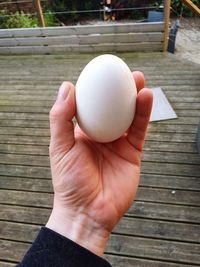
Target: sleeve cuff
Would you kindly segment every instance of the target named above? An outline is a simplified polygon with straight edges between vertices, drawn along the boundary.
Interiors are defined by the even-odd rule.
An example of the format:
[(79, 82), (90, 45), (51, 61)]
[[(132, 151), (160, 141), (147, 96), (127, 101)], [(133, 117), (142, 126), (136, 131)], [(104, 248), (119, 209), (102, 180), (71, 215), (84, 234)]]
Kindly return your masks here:
[(83, 247), (69, 239), (61, 235), (46, 227), (42, 227), (36, 239), (24, 257), (23, 261), (17, 267), (53, 267), (95, 267), (112, 267), (107, 261), (100, 257)]

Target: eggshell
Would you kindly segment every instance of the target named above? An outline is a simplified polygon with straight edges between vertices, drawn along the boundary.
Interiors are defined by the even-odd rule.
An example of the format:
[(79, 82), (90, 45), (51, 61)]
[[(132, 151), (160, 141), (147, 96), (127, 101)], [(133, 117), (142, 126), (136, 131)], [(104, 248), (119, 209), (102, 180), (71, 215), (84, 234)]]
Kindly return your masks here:
[(98, 142), (110, 142), (115, 140), (122, 136), (130, 126), (133, 120), (136, 104), (136, 100), (137, 92), (135, 82), (132, 74), (129, 68), (124, 61), (116, 56), (107, 54), (96, 57), (87, 64), (81, 73), (76, 84), (76, 97), (77, 121), (82, 130), (92, 139)]

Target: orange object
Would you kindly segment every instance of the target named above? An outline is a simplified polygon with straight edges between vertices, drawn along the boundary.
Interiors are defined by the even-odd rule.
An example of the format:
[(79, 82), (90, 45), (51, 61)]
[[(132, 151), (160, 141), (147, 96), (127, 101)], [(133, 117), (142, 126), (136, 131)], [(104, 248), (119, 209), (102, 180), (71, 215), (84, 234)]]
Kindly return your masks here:
[(199, 16), (200, 16), (200, 9), (190, 0), (182, 0), (182, 1), (191, 11), (195, 13)]

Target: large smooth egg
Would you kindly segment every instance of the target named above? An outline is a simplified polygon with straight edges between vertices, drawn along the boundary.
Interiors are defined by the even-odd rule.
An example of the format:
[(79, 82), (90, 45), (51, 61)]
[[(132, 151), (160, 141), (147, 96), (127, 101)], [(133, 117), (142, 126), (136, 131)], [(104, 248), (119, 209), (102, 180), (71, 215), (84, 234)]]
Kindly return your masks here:
[(98, 142), (110, 142), (115, 140), (122, 136), (130, 126), (133, 120), (136, 104), (136, 96), (137, 94), (135, 82), (132, 74), (129, 68), (123, 60), (116, 56), (112, 55), (102, 55), (93, 59), (85, 66), (78, 79), (76, 85), (76, 99), (77, 121), (82, 130), (92, 139)]

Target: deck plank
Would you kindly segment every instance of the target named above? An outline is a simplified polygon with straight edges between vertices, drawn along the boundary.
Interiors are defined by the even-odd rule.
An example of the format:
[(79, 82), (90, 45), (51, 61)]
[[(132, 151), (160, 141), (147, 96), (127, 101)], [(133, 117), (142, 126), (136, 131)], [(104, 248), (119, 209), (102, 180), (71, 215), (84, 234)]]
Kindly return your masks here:
[(172, 261), (177, 261), (181, 263), (194, 264), (199, 264), (199, 253), (200, 245), (184, 243), (180, 243), (176, 242), (160, 240), (155, 239), (141, 238), (127, 236), (123, 236), (113, 235), (110, 240), (107, 250), (110, 253), (122, 255), (126, 256), (131, 255), (138, 257), (138, 256), (143, 257), (147, 257), (150, 259), (156, 258), (156, 259)]
[[(147, 238), (137, 237), (124, 236), (112, 234), (106, 252), (111, 253), (116, 255), (127, 256), (131, 255), (137, 257), (144, 257), (144, 255), (150, 259), (154, 259), (155, 258), (160, 260), (177, 261), (178, 258), (180, 263), (185, 263), (198, 264), (199, 260), (199, 254), (200, 244), (192, 244), (180, 242), (174, 242), (163, 240)], [(12, 261), (17, 261), (23, 253), (23, 250), (27, 249), (30, 245), (31, 241), (28, 243), (23, 243), (17, 242), (13, 240), (3, 240), (3, 248), (9, 246), (11, 251), (7, 251), (7, 256), (9, 256)], [(23, 235), (20, 236), (26, 236), (26, 234), (30, 241), (30, 236), (35, 237), (37, 232), (38, 226), (30, 232), (30, 225), (29, 228), (29, 234), (22, 230)], [(0, 257), (4, 259), (5, 255), (3, 249), (0, 253)], [(12, 253), (13, 248), (17, 253), (16, 254)], [(14, 249), (14, 243), (17, 248)], [(16, 246), (16, 243), (20, 246)]]
[[(135, 200), (160, 203), (167, 203), (193, 206), (200, 207), (199, 198), (199, 191), (174, 190), (162, 188), (140, 187)], [(26, 191), (10, 190), (0, 189), (0, 203), (22, 205), (26, 206), (47, 207), (52, 207), (52, 196), (51, 191), (43, 192), (36, 192)]]
[[(189, 206), (171, 204), (150, 202), (136, 201), (127, 212), (126, 217), (136, 218), (153, 219), (165, 221), (175, 222), (194, 223), (199, 222), (200, 218), (200, 208)], [(13, 205), (9, 203), (10, 204), (0, 204), (0, 210), (1, 220), (11, 222), (13, 221), (18, 222), (32, 224), (40, 225), (41, 224), (45, 224), (49, 216), (51, 211), (51, 207), (36, 207), (34, 206), (30, 207), (22, 206), (14, 204)]]
[[(200, 266), (200, 158), (197, 154), (196, 141), (196, 131), (200, 116), (200, 69), (198, 65), (185, 61), (179, 61), (175, 56), (156, 53), (137, 54), (129, 53), (119, 54), (129, 65), (132, 70), (141, 69), (144, 73), (149, 87), (161, 87), (178, 115), (178, 119), (151, 123), (149, 127), (145, 145), (142, 166), (140, 186), (135, 202), (114, 230), (104, 256), (112, 263), (113, 267), (131, 266), (146, 267), (169, 267)], [(48, 150), (50, 136), (49, 129), (49, 111), (56, 97), (59, 86), (63, 80), (69, 80), (75, 82), (82, 68), (94, 55), (87, 54), (73, 55), (75, 54), (61, 55), (0, 56), (0, 202), (0, 240), (1, 244), (0, 257), (0, 265), (4, 267), (13, 267), (20, 260), (40, 229), (41, 225), (45, 225), (51, 211), (53, 196), (49, 163)], [(45, 70), (48, 64), (48, 72)]]
[[(197, 177), (171, 176), (165, 175), (150, 174), (146, 173), (142, 173), (141, 176), (140, 186), (154, 188), (162, 188), (174, 190), (200, 191), (200, 179)], [(1, 175), (0, 178), (0, 186), (2, 189), (21, 190), (27, 191), (48, 192), (52, 192), (52, 188), (51, 179), (46, 178), (42, 177), (32, 178), (34, 177), (28, 177)]]
[[(197, 170), (199, 170), (200, 171), (199, 165), (200, 163), (200, 159), (198, 155), (193, 153), (188, 153), (185, 155), (184, 153), (180, 153), (176, 152), (176, 153), (170, 151), (170, 152), (165, 151), (165, 153), (161, 152), (153, 151), (146, 151), (146, 152), (143, 157), (143, 162), (152, 162), (158, 163), (163, 162), (167, 163), (188, 164), (197, 165)], [(33, 166), (49, 166), (49, 159), (47, 155), (43, 156), (44, 155), (22, 155), (9, 153), (9, 154), (0, 153), (0, 162), (4, 164), (26, 165)]]
[[(200, 244), (200, 226), (196, 224), (175, 222), (173, 223), (160, 220), (147, 219), (124, 217), (116, 227), (113, 231), (113, 233), (118, 234), (132, 236), (136, 236), (152, 238), (167, 240), (192, 242), (193, 243)], [(30, 242), (35, 238), (40, 228), (40, 225), (26, 224), (19, 223), (13, 222), (0, 221), (0, 229), (2, 229), (0, 232), (0, 238), (17, 241)]]
[[(18, 140), (16, 140), (16, 143), (6, 143), (4, 138), (4, 143), (1, 143), (1, 140), (0, 143), (0, 153), (18, 154), (29, 155), (44, 155), (48, 156), (49, 150), (48, 144), (46, 145), (42, 145), (42, 143), (38, 144), (37, 146), (35, 145), (28, 144), (22, 143), (24, 144), (17, 143)], [(150, 141), (146, 141), (145, 145), (144, 150), (148, 152), (148, 151), (167, 152), (188, 153), (197, 155), (197, 151), (195, 142), (191, 143), (184, 143), (184, 146), (182, 143), (174, 142), (164, 142)]]

